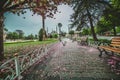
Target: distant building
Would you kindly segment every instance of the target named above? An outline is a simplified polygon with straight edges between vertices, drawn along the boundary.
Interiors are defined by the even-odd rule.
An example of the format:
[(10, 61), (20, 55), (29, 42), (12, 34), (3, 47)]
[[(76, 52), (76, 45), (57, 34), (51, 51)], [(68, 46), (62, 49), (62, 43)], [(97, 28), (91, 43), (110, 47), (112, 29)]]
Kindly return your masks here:
[(15, 30), (16, 33), (20, 34), (24, 34), (25, 33), (21, 30)]
[(19, 35), (19, 39), (22, 39), (24, 34), (25, 33), (21, 30), (16, 30), (15, 32)]
[(51, 35), (54, 34), (59, 34), (55, 31), (53, 31), (52, 30)]

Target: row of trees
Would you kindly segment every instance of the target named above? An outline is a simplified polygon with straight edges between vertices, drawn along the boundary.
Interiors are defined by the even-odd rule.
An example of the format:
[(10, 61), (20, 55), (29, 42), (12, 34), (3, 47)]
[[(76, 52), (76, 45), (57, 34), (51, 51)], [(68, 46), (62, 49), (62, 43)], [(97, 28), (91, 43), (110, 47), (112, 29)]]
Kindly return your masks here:
[[(23, 31), (21, 30), (17, 30), (13, 32), (9, 32), (7, 28), (4, 28), (4, 32), (6, 35), (6, 39), (13, 40), (21, 39), (24, 40), (28, 40), (39, 39), (39, 41), (43, 41), (43, 28), (41, 28), (38, 34), (39, 35), (34, 34), (36, 35), (30, 34), (26, 36), (25, 36)], [(58, 36), (59, 34), (55, 31), (50, 32), (52, 33), (47, 34), (45, 30), (45, 37), (50, 38), (58, 38)], [(65, 36), (66, 34), (66, 32), (61, 31), (61, 35), (60, 33), (61, 36)]]
[[(102, 31), (104, 30), (100, 30), (101, 27), (105, 27), (104, 28), (106, 27), (107, 30), (104, 31), (111, 30), (112, 29), (114, 33), (115, 36), (116, 34), (116, 27), (119, 27), (120, 25), (120, 14), (119, 16), (120, 12), (120, 4), (119, 6), (120, 0), (72, 0), (71, 5), (73, 8), (74, 12), (75, 13), (71, 15), (72, 26), (70, 27), (76, 27), (77, 30), (82, 30), (82, 28), (89, 27), (90, 27), (91, 30), (89, 30), (92, 35), (94, 40), (98, 40), (96, 34), (97, 31), (99, 32), (99, 30)], [(98, 28), (99, 28), (96, 32), (95, 31), (95, 27)], [(89, 32), (85, 30), (87, 29), (84, 29), (84, 32)]]
[(23, 35), (19, 35), (17, 32), (11, 32), (7, 33), (7, 35), (6, 39), (14, 40), (19, 39), (23, 39)]
[(38, 39), (37, 36), (38, 35), (29, 34), (31, 35), (25, 36), (23, 34), (19, 34), (16, 32), (10, 32), (8, 33), (7, 34), (6, 40), (7, 39), (14, 40), (18, 39), (22, 39), (29, 40)]
[(6, 39), (12, 40), (21, 39), (28, 39), (26, 40), (31, 39), (38, 39), (37, 35), (29, 34), (31, 35), (25, 36), (23, 31), (21, 30), (16, 30), (13, 32), (8, 31), (8, 29), (6, 28), (4, 28), (4, 34), (6, 35)]
[[(111, 32), (110, 35), (114, 35), (114, 31), (113, 31), (112, 27), (104, 25), (100, 25), (102, 26), (96, 26), (95, 29), (95, 33), (99, 35), (104, 35), (102, 36), (106, 35), (107, 32)], [(82, 35), (93, 35), (91, 33), (91, 29), (89, 28), (83, 28), (81, 32)], [(119, 32), (120, 34), (120, 27), (116, 27), (116, 34), (117, 32), (120, 36)]]

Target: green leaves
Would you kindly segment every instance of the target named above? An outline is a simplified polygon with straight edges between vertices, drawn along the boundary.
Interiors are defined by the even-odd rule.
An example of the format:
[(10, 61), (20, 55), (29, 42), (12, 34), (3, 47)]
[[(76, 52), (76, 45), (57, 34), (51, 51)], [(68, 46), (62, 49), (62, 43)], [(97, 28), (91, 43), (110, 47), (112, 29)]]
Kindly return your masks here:
[[(90, 26), (88, 25), (89, 21), (89, 18), (87, 17), (90, 15), (92, 19), (93, 22), (96, 22), (102, 14), (102, 10), (103, 11), (105, 7), (103, 3), (108, 3), (103, 0), (100, 1), (96, 0), (90, 0), (92, 1), (88, 0), (72, 0), (71, 3), (72, 7), (73, 5), (73, 9), (75, 12), (71, 17), (72, 20), (73, 18), (72, 22), (73, 20), (73, 26), (81, 27), (82, 26), (88, 26), (86, 25)], [(89, 11), (89, 15), (88, 14)]]
[(69, 34), (73, 35), (74, 34), (74, 30), (70, 30), (72, 31), (69, 31)]
[(43, 39), (43, 29), (41, 28), (38, 35), (39, 35), (39, 41), (42, 41)]

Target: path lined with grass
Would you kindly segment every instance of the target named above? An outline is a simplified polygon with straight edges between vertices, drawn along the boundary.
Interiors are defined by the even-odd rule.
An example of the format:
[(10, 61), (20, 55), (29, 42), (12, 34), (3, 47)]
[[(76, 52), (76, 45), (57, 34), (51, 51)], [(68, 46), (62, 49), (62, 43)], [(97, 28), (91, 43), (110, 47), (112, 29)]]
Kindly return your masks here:
[(119, 76), (112, 72), (104, 60), (98, 57), (99, 51), (97, 49), (85, 46), (79, 46), (76, 42), (68, 41), (67, 42), (66, 46), (63, 46), (61, 42), (61, 44), (59, 44), (59, 49), (52, 55), (46, 58), (46, 60), (41, 63), (38, 64), (30, 69), (30, 72), (28, 72), (23, 76), (23, 80), (119, 80), (120, 78), (120, 76)]

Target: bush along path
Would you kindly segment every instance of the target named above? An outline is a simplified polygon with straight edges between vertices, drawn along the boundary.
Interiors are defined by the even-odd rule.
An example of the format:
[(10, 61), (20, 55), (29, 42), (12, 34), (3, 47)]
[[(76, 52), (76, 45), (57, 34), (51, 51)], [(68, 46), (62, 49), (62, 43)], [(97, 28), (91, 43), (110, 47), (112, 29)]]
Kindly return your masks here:
[(23, 75), (23, 79), (21, 80), (119, 80), (120, 78), (120, 76), (112, 72), (109, 67), (104, 60), (98, 57), (99, 51), (97, 49), (86, 46), (81, 46), (76, 43), (69, 40), (67, 40), (66, 43), (66, 45), (63, 45), (62, 42), (58, 44), (55, 48), (53, 52), (51, 52), (51, 55), (47, 56), (46, 56), (44, 60), (33, 67), (28, 71), (30, 72), (25, 72), (27, 73)]

